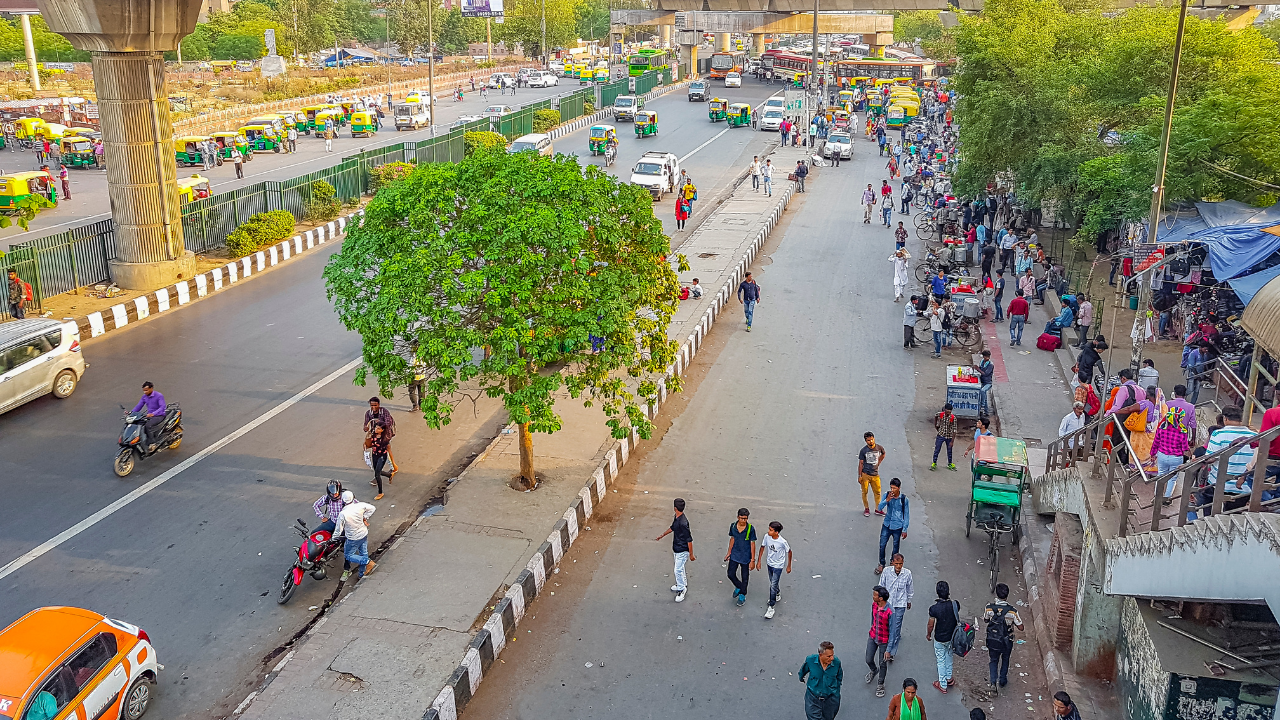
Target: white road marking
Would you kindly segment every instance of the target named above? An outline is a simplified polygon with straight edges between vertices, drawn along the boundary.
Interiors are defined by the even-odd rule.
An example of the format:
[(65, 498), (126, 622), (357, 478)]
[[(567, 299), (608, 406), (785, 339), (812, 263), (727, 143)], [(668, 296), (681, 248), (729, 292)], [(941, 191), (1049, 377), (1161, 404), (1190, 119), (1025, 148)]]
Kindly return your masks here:
[(110, 504), (68, 529), (0, 568), (0, 579), (8, 576), (145, 495), (199, 462), (275, 417), (361, 364), (363, 358), (356, 358), (285, 401), (148, 482)]
[(691, 151), (678, 160), (682, 165), (687, 159), (695, 154), (721, 136), (728, 132), (730, 128), (726, 126), (726, 128)]

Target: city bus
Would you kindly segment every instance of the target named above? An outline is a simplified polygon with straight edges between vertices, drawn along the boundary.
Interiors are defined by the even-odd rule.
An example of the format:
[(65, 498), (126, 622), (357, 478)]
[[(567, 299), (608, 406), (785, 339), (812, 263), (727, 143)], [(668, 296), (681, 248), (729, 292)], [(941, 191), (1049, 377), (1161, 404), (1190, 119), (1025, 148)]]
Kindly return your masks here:
[[(805, 54), (801, 54), (780, 50), (766, 50), (761, 56), (763, 68), (771, 69), (776, 77), (794, 81), (798, 75), (808, 75), (812, 68), (812, 56)], [(825, 67), (825, 63), (820, 60), (819, 64), (820, 68)]]
[(633, 77), (642, 75), (648, 71), (668, 68), (673, 62), (672, 51), (668, 49), (642, 48), (628, 57), (629, 75)]
[(907, 84), (908, 78), (911, 84), (916, 85), (935, 76), (935, 66), (932, 60), (924, 58), (914, 57), (914, 59), (876, 58), (865, 58), (857, 60), (841, 60), (836, 63), (836, 75), (842, 87), (854, 84), (856, 79), (882, 80), (878, 85), (893, 84)]
[(709, 79), (724, 79), (729, 72), (743, 73), (746, 60), (745, 52), (716, 52), (711, 55)]

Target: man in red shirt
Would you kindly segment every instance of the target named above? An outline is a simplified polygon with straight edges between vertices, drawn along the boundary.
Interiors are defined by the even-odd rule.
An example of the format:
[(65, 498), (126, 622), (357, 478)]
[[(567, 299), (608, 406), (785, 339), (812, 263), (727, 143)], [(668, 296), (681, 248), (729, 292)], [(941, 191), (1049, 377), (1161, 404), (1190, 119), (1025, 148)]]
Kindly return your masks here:
[(1021, 345), (1022, 334), (1029, 314), (1029, 304), (1025, 298), (1023, 288), (1018, 288), (1016, 297), (1010, 302), (1007, 312), (1009, 318), (1010, 346)]
[[(1280, 406), (1266, 410), (1263, 415), (1261, 428), (1260, 432), (1265, 432), (1280, 424)], [(1268, 460), (1280, 460), (1280, 435), (1270, 442), (1267, 456)], [(1266, 476), (1269, 482), (1274, 482), (1280, 474), (1280, 463), (1274, 464), (1267, 464)], [(1257, 448), (1257, 442), (1252, 445)]]
[(887, 663), (884, 658), (889, 642), (892, 609), (888, 604), (890, 593), (885, 587), (878, 585), (873, 590), (873, 603), (871, 607), (871, 625), (867, 643), (865, 660), (870, 670), (866, 677), (866, 682), (871, 683), (874, 678), (878, 682), (876, 697), (885, 697), (884, 683), (887, 670)]

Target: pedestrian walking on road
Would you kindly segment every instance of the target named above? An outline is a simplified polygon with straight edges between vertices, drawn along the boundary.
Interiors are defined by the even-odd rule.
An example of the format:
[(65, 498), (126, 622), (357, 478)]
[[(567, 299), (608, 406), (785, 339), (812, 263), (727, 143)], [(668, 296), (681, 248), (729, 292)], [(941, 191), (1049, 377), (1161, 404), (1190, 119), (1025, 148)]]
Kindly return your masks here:
[(105, 170), (105, 161), (104, 146), (101, 140), (96, 140), (93, 148), (95, 159), (95, 165), (100, 169)]
[(239, 150), (234, 147), (231, 152), (232, 161), (235, 169), (237, 179), (243, 179), (243, 157)]
[(1001, 322), (1004, 320), (1003, 299), (1006, 282), (1003, 269), (998, 269), (993, 283), (995, 311), (994, 322)]
[(55, 140), (51, 145), (47, 143), (49, 148), (48, 153), (49, 161), (56, 167), (62, 167), (62, 156), (60, 142)]
[[(887, 453), (884, 447), (877, 444), (873, 432), (868, 431), (864, 433), (865, 446), (859, 451), (859, 479), (864, 507), (864, 517), (869, 517), (871, 513), (868, 492), (871, 498), (876, 499), (880, 498), (881, 488), (879, 473), (879, 468)], [(883, 515), (883, 512), (877, 509), (877, 514)]]
[(991, 350), (985, 349), (981, 353), (982, 359), (977, 367), (979, 375), (979, 415), (990, 415), (989, 398), (993, 383), (994, 371), (994, 365), (991, 360)]
[(885, 570), (885, 552), (889, 539), (893, 539), (893, 551), (890, 558), (898, 556), (900, 541), (906, 537), (910, 519), (909, 503), (907, 498), (901, 494), (901, 482), (899, 478), (891, 478), (889, 489), (877, 507), (884, 515), (879, 544), (878, 565), (874, 573), (883, 574)]
[(901, 300), (909, 281), (907, 266), (910, 256), (905, 249), (900, 247), (887, 259), (894, 264), (894, 277), (893, 282), (895, 295), (894, 300), (895, 303)]
[(750, 173), (752, 180), (753, 191), (759, 191), (760, 187), (760, 183), (761, 165), (758, 156), (753, 156), (753, 160), (750, 167)]
[(62, 198), (68, 200), (72, 198), (71, 194), (69, 174), (65, 166), (63, 166), (59, 172), (59, 177), (62, 190)]
[[(378, 491), (373, 500), (380, 500), (383, 496), (382, 478), (385, 475), (389, 484), (398, 468), (394, 461), (390, 447), (391, 438), (387, 433), (386, 427), (380, 423), (375, 422), (372, 427), (371, 433), (365, 442), (366, 449), (370, 450), (371, 467), (374, 473), (374, 478), (369, 484), (376, 486)], [(388, 472), (385, 467), (389, 461), (392, 469)]]
[(784, 568), (788, 575), (791, 571), (792, 559), (792, 552), (789, 544), (780, 534), (784, 527), (779, 521), (771, 521), (766, 536), (761, 542), (756, 561), (756, 568), (767, 567), (770, 586), (768, 607), (764, 617), (769, 620), (775, 616), (775, 604), (781, 597), (779, 585), (781, 576)]
[(895, 241), (896, 249), (903, 250), (908, 238), (908, 231), (905, 229), (903, 221), (899, 221), (898, 226), (895, 230)]
[(389, 411), (381, 406), (379, 397), (370, 397), (369, 402), (370, 409), (365, 413), (363, 429), (365, 433), (371, 433), (373, 424), (378, 423), (382, 424), (387, 430), (388, 435), (393, 438), (396, 434), (396, 427), (395, 422)]
[(1014, 644), (1014, 629), (1023, 630), (1023, 625), (1017, 608), (1007, 602), (1010, 590), (1006, 584), (1000, 582), (996, 587), (996, 599), (985, 607), (984, 619), (987, 623), (986, 642), (990, 657), (989, 668), (990, 688), (998, 694), (999, 689), (1007, 686), (1009, 661)]
[[(332, 537), (345, 536), (344, 555), (346, 561), (357, 567), (357, 580), (372, 572), (377, 565), (369, 558), (367, 541), (369, 519), (377, 508), (369, 503), (356, 502), (352, 491), (344, 491), (341, 496), (345, 504), (341, 512)], [(346, 570), (340, 578), (344, 581), (349, 578), (351, 570)]]
[(866, 190), (862, 193), (861, 203), (864, 207), (864, 224), (870, 224), (873, 208), (876, 202), (876, 195), (872, 184), (868, 184)]
[(752, 326), (754, 310), (757, 304), (760, 300), (761, 293), (758, 284), (754, 281), (752, 273), (748, 272), (737, 290), (737, 297), (744, 307), (744, 313), (747, 331), (750, 332)]
[(8, 281), (7, 286), (7, 298), (9, 313), (13, 319), (25, 319), (24, 307), (27, 301), (26, 288), (26, 283), (20, 279), (16, 270), (11, 268), (7, 272)]
[(904, 329), (904, 349), (912, 349), (916, 347), (915, 334), (915, 326), (918, 319), (918, 313), (916, 307), (919, 296), (912, 295), (904, 310), (904, 317), (903, 321)]
[(954, 440), (957, 429), (957, 419), (953, 412), (953, 404), (946, 401), (942, 410), (935, 417), (935, 429), (936, 433), (931, 470), (937, 470), (937, 462), (941, 449), (945, 444), (947, 452), (948, 469), (956, 472), (957, 468), (953, 461), (953, 452)]
[[(292, 126), (287, 131), (288, 146), (290, 154), (295, 154), (297, 151), (297, 141), (298, 135), (296, 127)], [(378, 112), (375, 109), (375, 118)]]
[(684, 230), (691, 211), (691, 203), (682, 192), (677, 195), (675, 208), (676, 230)]
[(926, 313), (930, 323), (930, 328), (934, 344), (934, 350), (930, 357), (937, 358), (941, 358), (941, 354), (944, 326), (943, 319), (946, 314), (936, 299), (930, 301), (930, 305)]
[(1077, 316), (1077, 323), (1079, 330), (1079, 341), (1077, 347), (1083, 349), (1088, 341), (1094, 317), (1094, 308), (1088, 296), (1082, 293), (1079, 297), (1080, 301), (1079, 312)]
[[(896, 552), (892, 557), (891, 566), (883, 569), (880, 575), (879, 584), (890, 592), (889, 606), (893, 609), (890, 624), (889, 644), (885, 654), (885, 662), (893, 662), (897, 654), (897, 649), (901, 639), (901, 630), (906, 612), (910, 609), (914, 595), (912, 572), (904, 567), (904, 556)], [(907, 511), (906, 499), (899, 496), (902, 502), (903, 513)]]
[(922, 699), (917, 696), (917, 681), (913, 678), (905, 678), (903, 684), (903, 691), (891, 698), (888, 709), (887, 720), (927, 720), (925, 709)]
[(671, 587), (671, 591), (676, 593), (675, 602), (679, 603), (685, 599), (687, 588), (686, 564), (696, 560), (693, 550), (693, 541), (688, 520), (684, 513), (686, 504), (683, 498), (676, 498), (673, 503), (674, 509), (674, 520), (667, 530), (657, 537), (655, 541), (661, 541), (667, 534), (673, 534), (672, 548), (674, 559), (674, 570), (675, 584)]
[(805, 165), (803, 160), (798, 160), (794, 173), (797, 179), (798, 191), (802, 193), (805, 192), (805, 182), (808, 172), (808, 167)]
[(765, 193), (767, 197), (772, 197), (772, 183), (773, 167), (771, 163), (771, 159), (766, 159), (764, 166), (761, 169), (761, 176), (764, 186)]
[(727, 576), (734, 586), (733, 598), (740, 607), (745, 604), (749, 581), (750, 571), (755, 568), (755, 560), (757, 536), (754, 528), (749, 521), (749, 509), (739, 508), (736, 523), (731, 525), (729, 532), (730, 539), (724, 560), (727, 564), (728, 570)]
[(926, 639), (932, 641), (937, 663), (938, 680), (933, 683), (934, 687), (945, 694), (953, 684), (953, 655), (951, 641), (959, 622), (959, 602), (949, 599), (949, 584), (945, 581), (937, 581), (935, 588), (937, 599), (930, 608)]
[(885, 655), (888, 647), (891, 621), (893, 612), (889, 604), (890, 593), (885, 587), (878, 585), (873, 590), (870, 626), (866, 648), (865, 661), (870, 669), (865, 680), (869, 685), (874, 679), (877, 683), (876, 697), (885, 697), (884, 683), (887, 670)]
[(1016, 296), (1010, 303), (1008, 309), (1010, 341), (1009, 346), (1021, 345), (1022, 336), (1029, 313), (1029, 304), (1025, 298), (1023, 289), (1019, 287), (1016, 292)]
[(806, 658), (798, 674), (798, 679), (806, 684), (805, 701), (805, 720), (832, 720), (838, 715), (840, 704), (840, 692), (843, 680), (843, 672), (840, 661), (834, 654), (834, 645), (828, 641), (822, 641), (819, 646), (819, 652)]
[(881, 199), (880, 212), (884, 226), (888, 228), (892, 227), (893, 200), (891, 194), (884, 194)]
[(326, 152), (333, 152), (333, 140), (336, 133), (333, 126), (330, 122), (326, 121), (324, 133)]

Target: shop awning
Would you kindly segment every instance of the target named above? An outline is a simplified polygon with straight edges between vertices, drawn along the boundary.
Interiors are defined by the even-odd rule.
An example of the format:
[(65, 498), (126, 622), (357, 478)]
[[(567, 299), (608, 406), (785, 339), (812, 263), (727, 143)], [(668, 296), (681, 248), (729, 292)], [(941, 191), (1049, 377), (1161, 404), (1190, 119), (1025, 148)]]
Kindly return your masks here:
[(1247, 224), (1208, 228), (1188, 236), (1187, 241), (1203, 243), (1207, 247), (1214, 276), (1219, 280), (1228, 280), (1243, 274), (1280, 249), (1280, 221), (1269, 225)]
[(1260, 288), (1248, 303), (1241, 317), (1241, 326), (1273, 357), (1280, 356), (1280, 277), (1272, 279)]
[(1247, 306), (1261, 289), (1273, 279), (1280, 275), (1280, 265), (1276, 265), (1258, 272), (1232, 279), (1228, 283), (1240, 299)]

